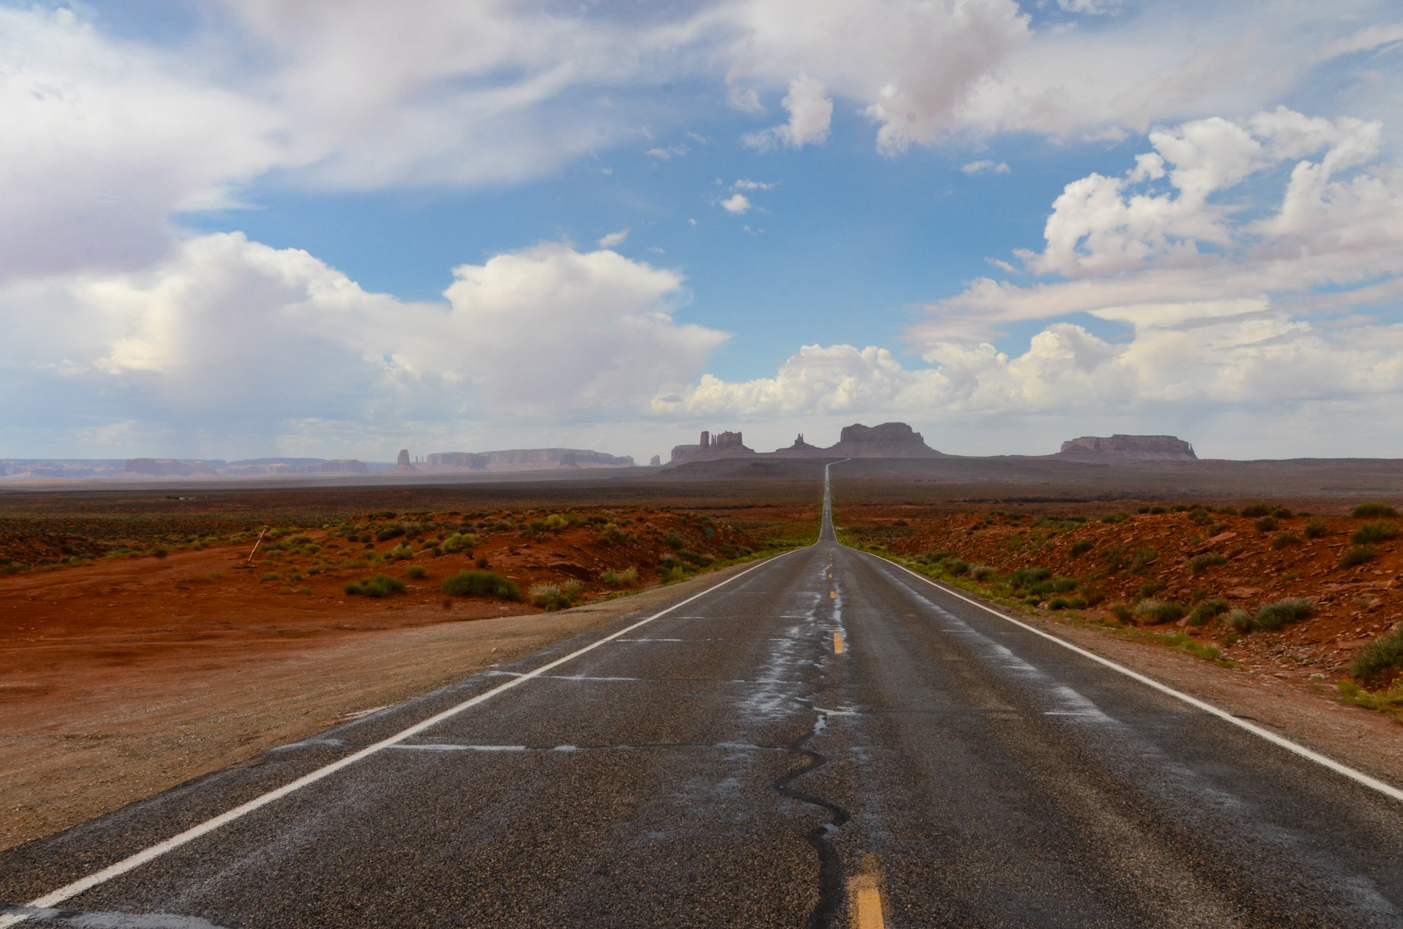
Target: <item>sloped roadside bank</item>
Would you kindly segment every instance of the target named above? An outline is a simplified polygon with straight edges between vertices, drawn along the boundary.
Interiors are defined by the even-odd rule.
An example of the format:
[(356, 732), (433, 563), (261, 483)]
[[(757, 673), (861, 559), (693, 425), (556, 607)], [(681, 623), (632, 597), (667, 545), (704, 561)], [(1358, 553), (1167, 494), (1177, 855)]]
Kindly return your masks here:
[[(971, 585), (951, 585), (942, 579), (930, 578), (934, 583), (975, 599), (997, 612), (1008, 616), (1246, 720), (1252, 721), (1294, 742), (1403, 789), (1403, 727), (1384, 714), (1342, 704), (1317, 683), (1305, 685), (1238, 665), (1231, 667), (1202, 660), (1182, 651), (1156, 645), (1135, 634), (1137, 630), (1098, 625), (1075, 613), (1042, 614), (990, 601)], [(913, 569), (909, 559), (859, 545), (851, 546)]]

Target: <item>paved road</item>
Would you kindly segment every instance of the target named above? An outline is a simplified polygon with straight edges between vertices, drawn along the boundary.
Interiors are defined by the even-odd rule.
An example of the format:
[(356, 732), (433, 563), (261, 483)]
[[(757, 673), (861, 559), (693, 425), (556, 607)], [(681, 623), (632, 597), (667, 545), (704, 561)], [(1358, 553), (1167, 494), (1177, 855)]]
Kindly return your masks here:
[[(640, 626), (642, 615), (421, 699), (273, 752), (0, 856), (0, 899), (15, 903), (1, 924), (107, 927), (683, 927), (842, 926), (1061, 927), (1403, 926), (1403, 804), (1033, 634), (879, 559), (837, 546), (828, 519), (819, 544), (776, 558)], [(45, 909), (20, 907), (155, 845), (147, 860)], [(310, 774), (311, 782), (163, 852), (157, 844)], [(383, 740), (514, 681), (516, 685), (387, 745)], [(318, 771), (363, 754), (329, 775)]]

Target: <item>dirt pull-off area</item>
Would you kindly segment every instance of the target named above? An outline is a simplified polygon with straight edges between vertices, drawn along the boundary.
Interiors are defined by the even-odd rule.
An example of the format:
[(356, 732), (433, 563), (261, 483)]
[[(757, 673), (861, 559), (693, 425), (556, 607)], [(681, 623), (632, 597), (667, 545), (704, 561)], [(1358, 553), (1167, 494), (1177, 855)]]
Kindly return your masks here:
[[(566, 513), (500, 514), (467, 520), (460, 514), (375, 514), (316, 529), (288, 528), (266, 534), (250, 567), (255, 534), (239, 542), (195, 539), (180, 549), (101, 559), (71, 567), (14, 573), (0, 582), (0, 804), (0, 849), (42, 836), (284, 743), (324, 730), (352, 714), (406, 699), (680, 593), (677, 586), (639, 592), (662, 581), (687, 583), (699, 571), (764, 552), (765, 544), (721, 519), (658, 511), (618, 511), (594, 520)], [(442, 581), (466, 569), (499, 575), (515, 584), (521, 598), (445, 595)], [(346, 594), (345, 586), (382, 573), (405, 586), (382, 596)], [(579, 606), (565, 612), (544, 612), (531, 598), (550, 607)]]

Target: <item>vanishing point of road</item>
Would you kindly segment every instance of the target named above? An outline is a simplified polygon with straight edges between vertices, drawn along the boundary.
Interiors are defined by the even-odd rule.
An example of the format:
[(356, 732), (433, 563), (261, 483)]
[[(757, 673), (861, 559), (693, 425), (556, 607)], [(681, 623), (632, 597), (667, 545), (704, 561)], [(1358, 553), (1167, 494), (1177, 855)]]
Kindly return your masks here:
[(0, 925), (170, 929), (322, 927), (1403, 927), (1403, 794), (1320, 763), (1209, 707), (1186, 700), (887, 562), (836, 543), (826, 489), (822, 532), (817, 544), (772, 558), (660, 611), (637, 614), (515, 663), (252, 759), (0, 856)]

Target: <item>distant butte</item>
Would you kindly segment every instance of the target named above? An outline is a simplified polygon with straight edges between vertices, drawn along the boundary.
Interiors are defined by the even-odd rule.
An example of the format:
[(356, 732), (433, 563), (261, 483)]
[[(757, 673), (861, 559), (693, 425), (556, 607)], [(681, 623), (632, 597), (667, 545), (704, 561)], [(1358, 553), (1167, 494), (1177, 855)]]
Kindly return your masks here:
[(1117, 435), (1098, 437), (1084, 436), (1064, 442), (1058, 454), (1060, 457), (1102, 461), (1111, 460), (1198, 460), (1191, 444), (1176, 437), (1165, 435)]

